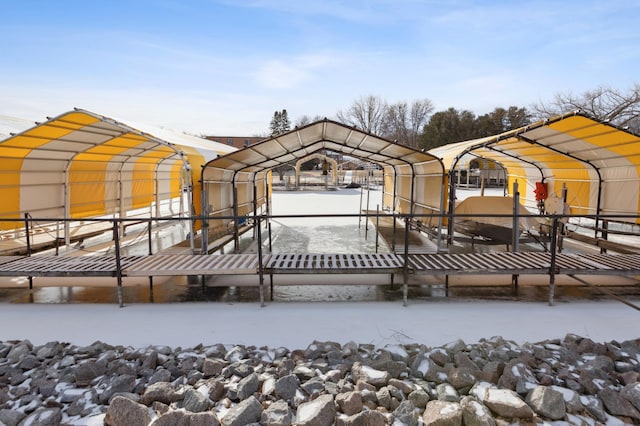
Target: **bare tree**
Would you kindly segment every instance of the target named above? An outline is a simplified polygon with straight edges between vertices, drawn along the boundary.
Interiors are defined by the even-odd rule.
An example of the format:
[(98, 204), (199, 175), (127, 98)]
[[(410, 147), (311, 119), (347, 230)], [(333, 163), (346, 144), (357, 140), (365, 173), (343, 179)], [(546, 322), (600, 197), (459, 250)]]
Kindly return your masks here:
[(296, 120), (294, 127), (302, 127), (315, 122), (323, 120), (325, 118), (318, 115), (314, 116), (313, 118), (307, 115), (303, 115)]
[(571, 93), (558, 93), (550, 103), (539, 102), (531, 107), (537, 119), (542, 119), (576, 110), (581, 110), (585, 113), (597, 119), (609, 121), (613, 124), (623, 127), (627, 127), (636, 133), (640, 132), (640, 85), (636, 83), (632, 89), (625, 93), (611, 87), (601, 86), (593, 90), (585, 92), (581, 95), (575, 95)]
[(338, 111), (336, 115), (339, 121), (345, 124), (357, 127), (366, 132), (379, 135), (385, 130), (385, 120), (387, 109), (387, 102), (376, 96), (370, 95), (357, 100), (345, 111)]
[(428, 99), (421, 100), (417, 100), (412, 103), (410, 113), (409, 128), (409, 136), (406, 142), (407, 145), (415, 148), (419, 147), (421, 137), (421, 133), (425, 124), (426, 124), (430, 115), (434, 109), (433, 103)]

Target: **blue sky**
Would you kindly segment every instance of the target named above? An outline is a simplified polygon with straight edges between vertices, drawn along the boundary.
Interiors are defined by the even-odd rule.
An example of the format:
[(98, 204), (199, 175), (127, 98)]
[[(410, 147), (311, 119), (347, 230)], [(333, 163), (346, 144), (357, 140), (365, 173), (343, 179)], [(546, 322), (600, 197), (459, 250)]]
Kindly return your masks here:
[(286, 108), (293, 122), (302, 115), (335, 118), (336, 111), (347, 108), (358, 98), (372, 94), (391, 102), (431, 99), (437, 111), (452, 107), (483, 114), (497, 107), (524, 106), (551, 99), (556, 92), (579, 94), (602, 85), (626, 91), (640, 81), (640, 0), (497, 1), (446, 0), (95, 0), (3, 0), (0, 31), (0, 114), (40, 121), (78, 107), (120, 119), (200, 134), (246, 135), (265, 134), (274, 111)]

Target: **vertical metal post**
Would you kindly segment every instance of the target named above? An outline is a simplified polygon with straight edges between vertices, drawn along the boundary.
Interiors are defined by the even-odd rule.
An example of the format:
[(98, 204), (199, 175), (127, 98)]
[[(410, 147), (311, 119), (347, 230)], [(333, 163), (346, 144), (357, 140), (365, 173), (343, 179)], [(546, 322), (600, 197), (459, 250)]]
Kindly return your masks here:
[(263, 265), (262, 244), (262, 240), (261, 225), (260, 221), (261, 217), (256, 215), (256, 223), (258, 238), (257, 244), (258, 248), (258, 265), (259, 283), (260, 303), (261, 307), (265, 307), (264, 298), (264, 276)]
[(555, 286), (555, 279), (556, 259), (557, 241), (558, 235), (557, 231), (558, 227), (558, 217), (554, 215), (552, 220), (551, 241), (551, 250), (550, 248), (551, 256), (549, 274), (549, 306), (553, 306)]
[[(153, 254), (152, 243), (152, 219), (150, 218), (148, 222), (148, 255), (152, 255)], [(147, 278), (149, 278), (149, 283), (150, 295), (152, 301), (153, 299), (153, 276), (151, 275)]]
[(362, 187), (360, 187), (360, 200), (359, 207), (360, 205), (359, 214), (359, 224), (358, 228), (360, 228), (361, 227), (362, 215), (361, 216), (362, 210), (363, 190)]
[(367, 188), (367, 197), (365, 209), (365, 240), (367, 240), (368, 236), (368, 226), (369, 212), (369, 208), (370, 190), (368, 185)]
[(116, 260), (116, 267), (117, 289), (117, 295), (118, 299), (119, 307), (123, 308), (123, 299), (122, 278), (122, 274), (120, 254), (119, 222), (117, 219), (113, 219), (113, 229), (114, 245)]
[(514, 180), (513, 187), (513, 214), (512, 237), (512, 252), (519, 252), (519, 237), (520, 233), (519, 224), (519, 203), (520, 205), (519, 197), (519, 193), (518, 182)]
[(378, 253), (379, 239), (379, 226), (380, 212), (380, 208), (379, 203), (376, 208), (376, 225), (375, 244), (375, 253)]
[[(30, 229), (29, 214), (25, 212), (24, 216), (25, 226), (25, 235), (27, 247), (26, 252), (27, 257), (31, 257), (31, 250), (30, 233)], [(29, 289), (32, 290), (33, 288), (33, 278), (34, 277), (30, 276), (28, 277), (29, 283)]]
[(409, 235), (409, 224), (410, 218), (407, 216), (405, 219), (405, 235), (404, 244), (403, 275), (404, 273), (403, 282), (403, 306), (407, 307), (408, 289), (408, 257)]

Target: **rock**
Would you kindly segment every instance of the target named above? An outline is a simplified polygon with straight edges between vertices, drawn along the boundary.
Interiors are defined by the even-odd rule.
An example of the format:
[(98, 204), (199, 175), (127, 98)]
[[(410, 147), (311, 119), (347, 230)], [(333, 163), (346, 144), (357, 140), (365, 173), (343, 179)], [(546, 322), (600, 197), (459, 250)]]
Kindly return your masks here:
[(148, 407), (133, 401), (127, 398), (115, 396), (109, 405), (104, 420), (104, 424), (110, 426), (147, 426), (151, 421), (151, 416)]
[(462, 407), (463, 422), (465, 426), (495, 426), (496, 423), (489, 409), (484, 405), (472, 397), (466, 396), (461, 399), (460, 403), (461, 409)]
[(183, 425), (187, 426), (220, 426), (220, 422), (214, 413), (212, 412), (193, 413), (175, 410), (177, 411), (171, 411), (159, 417), (153, 422), (153, 426), (179, 426)]
[(438, 383), (444, 383), (447, 379), (447, 375), (443, 367), (439, 366), (434, 361), (422, 354), (417, 356), (416, 357), (411, 367), (411, 373), (413, 376), (422, 377), (426, 380)]
[(638, 410), (640, 410), (640, 383), (630, 384), (625, 386), (621, 391), (621, 395), (630, 402), (631, 402), (634, 407)]
[(322, 395), (312, 401), (300, 404), (297, 409), (296, 420), (297, 418), (296, 425), (301, 426), (326, 426), (334, 424), (336, 414), (333, 397), (329, 395)]
[(408, 400), (403, 400), (393, 412), (394, 418), (402, 424), (409, 426), (417, 426), (419, 419), (419, 415), (416, 411), (415, 407), (412, 402)]
[(259, 375), (254, 372), (240, 380), (237, 386), (237, 397), (240, 401), (246, 399), (253, 394), (258, 391), (260, 384)]
[(476, 382), (476, 378), (470, 369), (466, 367), (462, 367), (460, 368), (455, 368), (451, 369), (448, 375), (448, 383), (452, 386), (457, 390), (468, 388), (472, 387)]
[(359, 412), (363, 410), (363, 403), (360, 391), (352, 391), (338, 394), (335, 399), (341, 411), (348, 416), (350, 416)]
[(192, 388), (187, 388), (183, 395), (183, 399), (182, 406), (184, 409), (193, 413), (197, 413), (202, 412), (208, 410), (210, 405), (209, 400), (207, 396), (201, 392)]
[(223, 417), (221, 423), (226, 426), (245, 426), (249, 424), (257, 422), (260, 420), (263, 410), (262, 406), (255, 396), (251, 396), (229, 409)]
[(133, 391), (135, 384), (136, 377), (129, 375), (116, 376), (100, 396), (100, 401), (104, 404), (109, 403), (112, 396), (118, 393), (129, 393)]
[(408, 394), (408, 398), (414, 405), (416, 407), (420, 409), (424, 409), (429, 401), (430, 397), (426, 391), (422, 389), (418, 389)]
[(605, 412), (603, 404), (601, 400), (595, 396), (591, 395), (580, 395), (580, 401), (590, 414), (594, 417), (600, 422), (605, 423), (607, 420), (607, 416)]
[(558, 386), (551, 386), (552, 389), (561, 393), (563, 397), (565, 404), (566, 411), (569, 413), (578, 413), (583, 411), (584, 407), (580, 401), (580, 397), (578, 393), (572, 390)]
[(225, 365), (224, 361), (217, 359), (205, 358), (203, 362), (202, 371), (203, 375), (207, 378), (220, 375)]
[(11, 348), (6, 356), (6, 358), (9, 363), (15, 363), (19, 361), (30, 353), (32, 349), (32, 345), (27, 339), (18, 343)]
[(87, 361), (83, 363), (78, 365), (75, 369), (74, 375), (77, 386), (89, 386), (94, 379), (104, 374), (106, 370), (104, 363), (92, 361)]
[(143, 404), (148, 406), (157, 401), (169, 405), (174, 402), (181, 400), (183, 395), (175, 390), (171, 384), (166, 382), (159, 382), (148, 386), (143, 395), (141, 401)]
[(506, 365), (500, 378), (497, 383), (498, 387), (511, 390), (515, 390), (518, 394), (525, 395), (534, 388), (539, 385), (539, 383), (529, 366), (520, 361), (517, 360), (511, 364), (511, 362)]
[(428, 403), (422, 417), (424, 426), (461, 426), (463, 419), (463, 411), (461, 406), (459, 403), (440, 400), (433, 400)]
[(606, 410), (611, 414), (617, 416), (624, 416), (633, 419), (637, 422), (640, 421), (640, 414), (629, 401), (618, 392), (616, 392), (610, 388), (605, 388), (598, 393), (598, 396), (603, 403)]
[(526, 419), (533, 418), (534, 414), (532, 410), (519, 396), (516, 392), (508, 389), (497, 389), (490, 388), (486, 389), (483, 402), (492, 412), (501, 417), (510, 418), (521, 418)]
[(363, 381), (377, 387), (381, 387), (386, 385), (389, 381), (391, 377), (389, 373), (385, 371), (377, 370), (373, 368), (362, 364), (358, 362), (353, 364), (352, 370), (352, 374), (354, 378), (354, 382)]
[(538, 386), (531, 391), (527, 396), (525, 400), (530, 407), (540, 416), (553, 420), (559, 420), (565, 417), (566, 410), (563, 394), (550, 387), (542, 386)]
[(456, 402), (460, 399), (458, 394), (454, 387), (447, 383), (442, 383), (436, 386), (437, 399), (439, 400), (451, 402)]
[(344, 420), (344, 426), (387, 426), (389, 423), (383, 414), (378, 411), (366, 410), (359, 413), (353, 415)]
[(260, 424), (264, 426), (287, 426), (292, 424), (292, 413), (290, 408), (288, 404), (284, 401), (276, 401), (270, 405), (267, 409), (262, 412), (260, 420)]
[(286, 401), (292, 401), (295, 395), (299, 385), (299, 381), (296, 375), (290, 374), (277, 380), (275, 384), (275, 396), (282, 399)]
[(7, 409), (0, 409), (0, 424), (8, 426), (15, 426), (19, 424), (22, 419), (26, 417), (26, 415), (19, 411)]

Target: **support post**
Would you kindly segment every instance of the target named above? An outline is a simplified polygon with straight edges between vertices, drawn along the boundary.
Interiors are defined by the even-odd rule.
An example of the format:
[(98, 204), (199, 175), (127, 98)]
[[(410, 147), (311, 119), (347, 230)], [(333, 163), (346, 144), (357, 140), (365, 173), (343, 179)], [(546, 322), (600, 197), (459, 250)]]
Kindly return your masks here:
[(553, 306), (554, 301), (555, 281), (556, 259), (557, 242), (558, 234), (557, 230), (558, 228), (558, 217), (554, 215), (552, 220), (551, 241), (551, 256), (549, 274), (549, 306)]
[(264, 273), (263, 266), (262, 243), (262, 238), (261, 225), (260, 221), (261, 217), (259, 214), (256, 218), (257, 236), (258, 258), (258, 265), (259, 283), (260, 303), (261, 307), (265, 307), (264, 298)]
[(519, 203), (520, 205), (519, 197), (519, 193), (518, 182), (514, 180), (513, 187), (513, 213), (512, 236), (512, 252), (519, 252), (519, 237), (520, 233), (519, 224)]
[(123, 308), (123, 305), (122, 273), (120, 253), (119, 221), (117, 219), (113, 219), (113, 230), (114, 244), (116, 267), (117, 289), (117, 295), (118, 299), (119, 307)]
[[(25, 212), (24, 216), (25, 226), (25, 235), (27, 247), (26, 252), (27, 257), (31, 257), (31, 248), (30, 233), (30, 229), (29, 214)], [(28, 278), (29, 282), (29, 286), (30, 292), (33, 288), (33, 278), (34, 277), (30, 276)]]
[[(148, 224), (148, 254), (150, 257), (153, 253), (152, 244), (152, 219), (149, 219)], [(150, 300), (153, 301), (153, 276), (151, 275), (147, 278), (149, 278), (149, 282)]]
[(378, 253), (379, 241), (379, 224), (380, 214), (379, 203), (376, 208), (376, 225), (375, 244), (375, 253)]
[(403, 279), (403, 306), (407, 307), (408, 303), (407, 301), (408, 295), (408, 257), (409, 235), (409, 226), (410, 218), (407, 216), (405, 219), (405, 233), (404, 248), (403, 271), (404, 276)]

